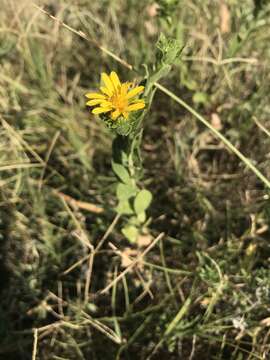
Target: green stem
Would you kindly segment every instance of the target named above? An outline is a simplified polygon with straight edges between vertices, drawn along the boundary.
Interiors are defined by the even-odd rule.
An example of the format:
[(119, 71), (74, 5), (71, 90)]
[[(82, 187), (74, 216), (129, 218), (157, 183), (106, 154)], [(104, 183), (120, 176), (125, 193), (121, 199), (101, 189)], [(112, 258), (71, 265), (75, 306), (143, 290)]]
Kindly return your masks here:
[(182, 106), (192, 114), (215, 134), (217, 138), (218, 138), (234, 153), (239, 157), (254, 174), (270, 189), (270, 181), (254, 166), (250, 160), (246, 157), (228, 140), (218, 131), (202, 116), (184, 101), (169, 90), (158, 83), (153, 84), (160, 90), (170, 97), (176, 102)]

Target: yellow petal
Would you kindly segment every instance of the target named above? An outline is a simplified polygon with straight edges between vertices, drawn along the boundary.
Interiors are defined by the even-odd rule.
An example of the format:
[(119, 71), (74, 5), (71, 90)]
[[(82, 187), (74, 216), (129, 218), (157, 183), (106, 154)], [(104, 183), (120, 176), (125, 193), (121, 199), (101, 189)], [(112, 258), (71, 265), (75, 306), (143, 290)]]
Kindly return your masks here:
[(132, 99), (134, 100), (130, 100), (130, 104), (137, 103), (144, 103), (146, 102), (142, 99)]
[(128, 119), (128, 112), (123, 112), (123, 115), (125, 119)]
[(110, 101), (106, 101), (104, 99), (100, 105), (102, 107), (112, 107), (112, 103)]
[(132, 104), (127, 107), (127, 111), (134, 111), (142, 109), (145, 107), (145, 103), (140, 102)]
[(112, 110), (112, 108), (106, 107), (108, 108), (102, 107), (98, 107), (92, 110), (93, 115), (94, 114), (99, 114), (108, 112)]
[(102, 80), (111, 96), (113, 95), (114, 91), (114, 87), (112, 82), (110, 78), (106, 73), (102, 73), (101, 76)]
[(121, 94), (122, 96), (126, 96), (129, 86), (130, 88), (131, 83), (130, 82), (126, 82), (128, 83), (121, 84)]
[(90, 106), (94, 106), (99, 104), (103, 102), (105, 100), (101, 99), (93, 99), (95, 100), (91, 100), (86, 103), (86, 105)]
[(111, 117), (114, 121), (115, 120), (120, 116), (120, 111), (119, 110), (115, 110), (111, 115)]
[(111, 96), (111, 92), (105, 87), (100, 87), (100, 90), (105, 94), (110, 97)]
[(90, 99), (105, 99), (105, 96), (99, 93), (87, 93), (85, 96)]
[(136, 87), (130, 91), (128, 93), (126, 96), (127, 99), (129, 99), (133, 97), (134, 97), (140, 93), (144, 90), (144, 86), (140, 86)]
[(117, 74), (115, 73), (117, 72), (112, 71), (110, 75), (111, 82), (112, 82), (114, 87), (116, 91), (121, 87), (121, 83)]

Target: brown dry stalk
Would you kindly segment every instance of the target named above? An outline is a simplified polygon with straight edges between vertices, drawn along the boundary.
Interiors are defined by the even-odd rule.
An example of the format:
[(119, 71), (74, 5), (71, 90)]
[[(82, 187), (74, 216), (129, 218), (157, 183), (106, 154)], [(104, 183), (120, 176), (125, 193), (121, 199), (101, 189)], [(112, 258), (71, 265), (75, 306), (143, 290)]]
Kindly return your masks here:
[(79, 208), (90, 212), (99, 214), (104, 212), (104, 209), (92, 203), (76, 200), (70, 196), (56, 190), (53, 190), (54, 193), (66, 201), (69, 205), (75, 209), (77, 209)]

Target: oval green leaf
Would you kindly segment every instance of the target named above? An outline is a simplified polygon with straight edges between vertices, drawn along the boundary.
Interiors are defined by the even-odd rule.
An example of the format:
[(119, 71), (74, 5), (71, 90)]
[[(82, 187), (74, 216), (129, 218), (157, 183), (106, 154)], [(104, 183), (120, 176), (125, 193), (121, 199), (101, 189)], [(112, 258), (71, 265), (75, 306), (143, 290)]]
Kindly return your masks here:
[(117, 177), (124, 183), (126, 184), (130, 184), (131, 182), (130, 176), (128, 171), (127, 170), (123, 165), (113, 162), (112, 163), (112, 168)]
[(127, 225), (121, 230), (124, 236), (132, 243), (136, 242), (139, 232), (137, 228), (135, 226), (131, 225)]
[(144, 212), (149, 206), (152, 200), (152, 196), (151, 192), (145, 189), (144, 189), (140, 191), (136, 197), (134, 203), (134, 208), (137, 215), (138, 215)]
[(116, 194), (119, 201), (123, 200), (127, 200), (136, 195), (136, 190), (133, 186), (121, 183), (120, 183), (117, 185)]

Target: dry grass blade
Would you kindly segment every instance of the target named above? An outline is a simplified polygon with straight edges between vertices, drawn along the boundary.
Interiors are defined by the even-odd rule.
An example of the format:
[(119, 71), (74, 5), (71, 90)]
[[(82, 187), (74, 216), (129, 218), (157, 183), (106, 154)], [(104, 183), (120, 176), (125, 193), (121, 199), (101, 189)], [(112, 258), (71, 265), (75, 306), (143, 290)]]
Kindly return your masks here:
[(37, 352), (38, 336), (38, 329), (35, 328), (34, 331), (34, 340), (33, 345), (32, 356), (32, 360), (36, 360)]
[(39, 163), (14, 163), (16, 164), (12, 164), (0, 166), (0, 172), (3, 171), (14, 170), (21, 169), (34, 168), (39, 167), (37, 168), (43, 167), (43, 165)]
[(93, 213), (99, 214), (104, 212), (104, 210), (103, 208), (92, 203), (81, 201), (75, 199), (70, 196), (63, 193), (59, 191), (55, 190), (52, 191), (61, 198), (63, 199), (75, 209), (82, 209), (90, 212)]
[(87, 320), (85, 321), (87, 322), (95, 328), (105, 335), (110, 339), (117, 344), (121, 344), (122, 342), (122, 341), (114, 331), (110, 328), (99, 321), (97, 320), (92, 319), (89, 315), (84, 312), (81, 313), (86, 317)]
[(61, 132), (59, 131), (57, 131), (54, 136), (50, 145), (48, 151), (46, 155), (44, 167), (40, 176), (38, 188), (41, 190), (43, 178), (46, 170), (46, 167), (50, 158), (51, 154)]
[(257, 117), (253, 117), (254, 120), (257, 126), (269, 137), (270, 137), (270, 131), (263, 125), (258, 121), (259, 120), (255, 118)]
[[(135, 271), (144, 289), (143, 295), (142, 293), (135, 301), (136, 304), (146, 293), (150, 296), (151, 299), (155, 298), (154, 297), (150, 289), (151, 285), (151, 281), (150, 284), (145, 283), (145, 281), (140, 271), (140, 269), (135, 269)], [(122, 258), (122, 266), (128, 266), (133, 263), (134, 259), (127, 255), (127, 253), (123, 251), (118, 250), (116, 246), (111, 243), (109, 243), (109, 245), (114, 252)], [(138, 253), (135, 249), (135, 253), (137, 254)]]
[(117, 214), (111, 224), (108, 228), (107, 230), (101, 239), (98, 243), (95, 249), (95, 253), (97, 253), (109, 236), (115, 227), (119, 220), (121, 216), (120, 214)]
[(93, 268), (94, 258), (94, 254), (93, 252), (89, 255), (88, 268), (88, 269), (86, 273), (85, 288), (85, 293), (84, 300), (85, 304), (87, 304), (89, 300), (89, 293), (91, 277)]
[(142, 260), (147, 253), (157, 244), (159, 240), (163, 238), (165, 235), (164, 233), (160, 233), (157, 238), (155, 238), (149, 246), (145, 249), (143, 253), (138, 256), (125, 270), (121, 273), (107, 286), (102, 290), (98, 292), (100, 293), (98, 294), (103, 294), (105, 293), (116, 283), (127, 273), (138, 263)]

